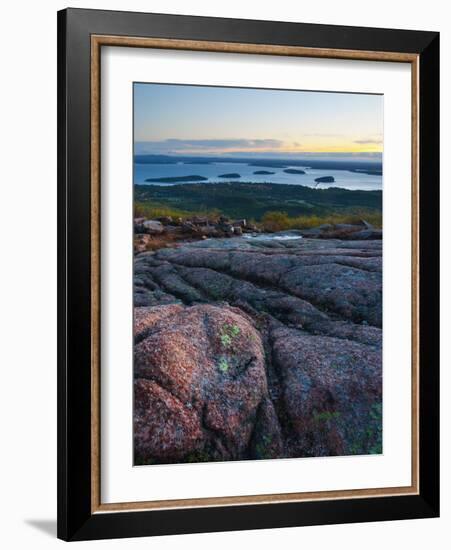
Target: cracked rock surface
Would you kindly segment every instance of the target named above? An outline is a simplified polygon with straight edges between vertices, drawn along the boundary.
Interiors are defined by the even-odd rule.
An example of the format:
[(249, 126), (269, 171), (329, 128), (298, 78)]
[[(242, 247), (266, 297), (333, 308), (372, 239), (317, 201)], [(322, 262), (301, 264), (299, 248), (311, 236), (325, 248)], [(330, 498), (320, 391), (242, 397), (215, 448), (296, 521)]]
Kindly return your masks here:
[(134, 413), (135, 463), (139, 464), (365, 454), (381, 452), (382, 406), (382, 240), (295, 239), (291, 240), (232, 238), (199, 241), (139, 254), (135, 257), (134, 278), (135, 324), (135, 408)]

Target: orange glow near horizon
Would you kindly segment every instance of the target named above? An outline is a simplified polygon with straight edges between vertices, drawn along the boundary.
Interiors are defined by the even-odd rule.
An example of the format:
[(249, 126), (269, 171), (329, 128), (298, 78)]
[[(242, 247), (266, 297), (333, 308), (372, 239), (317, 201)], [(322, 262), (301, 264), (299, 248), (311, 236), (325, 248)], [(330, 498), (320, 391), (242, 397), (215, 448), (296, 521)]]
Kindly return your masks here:
[(178, 150), (176, 146), (173, 151), (174, 154), (219, 154), (230, 154), (237, 153), (241, 154), (250, 153), (292, 154), (325, 153), (358, 153), (362, 154), (369, 153), (383, 153), (383, 148), (381, 143), (364, 143), (360, 144), (352, 142), (325, 144), (317, 143), (309, 143), (302, 146), (285, 143), (280, 148), (268, 147), (249, 147), (245, 148), (235, 147), (209, 147), (208, 151), (196, 147), (190, 148), (185, 148)]
[(381, 153), (383, 149), (383, 96), (371, 94), (357, 94), (239, 88), (229, 88), (180, 85), (163, 85), (141, 83), (134, 85), (134, 142), (145, 143), (147, 152), (166, 154), (228, 154), (263, 153), (276, 154), (335, 153), (362, 154)]

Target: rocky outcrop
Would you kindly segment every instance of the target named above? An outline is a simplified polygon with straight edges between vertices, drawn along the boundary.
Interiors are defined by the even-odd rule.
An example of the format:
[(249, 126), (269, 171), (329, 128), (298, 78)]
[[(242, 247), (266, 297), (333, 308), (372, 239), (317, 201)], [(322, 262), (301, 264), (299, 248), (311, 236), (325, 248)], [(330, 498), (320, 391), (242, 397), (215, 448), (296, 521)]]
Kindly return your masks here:
[(281, 239), (261, 237), (249, 238), (208, 239), (139, 254), (135, 258), (135, 446), (137, 463), (363, 454), (381, 452), (382, 345), (382, 243), (378, 240), (307, 239), (281, 235)]
[(138, 256), (135, 262), (135, 290), (153, 291), (152, 285), (146, 285), (145, 278), (151, 276), (159, 287), (184, 303), (222, 301), (255, 311), (267, 312), (282, 321), (301, 325), (324, 319), (335, 320), (339, 318), (358, 323), (366, 322), (370, 325), (380, 327), (382, 322), (382, 290), (381, 286), (382, 256), (381, 242), (376, 241), (350, 242), (295, 239), (288, 241), (249, 239), (237, 239), (197, 242)]
[(274, 365), (279, 373), (283, 396), (283, 406), (287, 420), (286, 441), (289, 456), (315, 456), (365, 454), (381, 451), (381, 425), (382, 374), (380, 350), (371, 346), (354, 341), (326, 336), (317, 336), (283, 327), (273, 331), (271, 335)]
[(147, 220), (142, 223), (143, 228), (146, 234), (159, 234), (163, 233), (164, 229), (163, 225), (161, 222), (154, 220)]
[[(134, 218), (134, 232), (135, 236), (134, 251), (138, 253), (148, 250), (155, 250), (178, 241), (196, 240), (208, 238), (222, 239), (226, 237), (234, 237), (246, 234), (255, 236), (262, 232), (255, 224), (249, 224), (246, 219), (231, 220), (223, 215), (216, 219), (211, 219), (207, 217), (195, 216), (185, 219), (174, 219), (170, 216), (163, 216), (155, 219), (149, 220), (144, 217)], [(324, 224), (314, 228), (287, 231), (284, 233), (311, 238), (349, 240), (382, 240), (382, 231), (375, 228), (364, 220), (360, 220), (357, 224)]]
[(147, 250), (155, 250), (172, 244), (177, 241), (186, 241), (190, 239), (220, 238), (229, 237), (240, 236), (245, 233), (256, 234), (260, 231), (254, 224), (248, 224), (246, 219), (231, 220), (226, 217), (222, 216), (216, 219), (209, 219), (208, 217), (194, 216), (190, 218), (183, 219), (179, 218), (174, 219), (170, 216), (163, 216), (150, 220), (144, 217), (134, 218), (134, 254), (143, 252)]
[(382, 230), (374, 228), (373, 226), (364, 220), (362, 220), (358, 223), (352, 224), (325, 224), (315, 228), (300, 230), (299, 232), (301, 236), (312, 238), (350, 240), (382, 240)]
[(263, 344), (259, 334), (250, 319), (238, 310), (227, 306), (198, 305), (190, 307), (171, 305), (155, 308), (137, 308), (135, 314), (135, 443), (137, 463), (148, 463), (154, 461), (224, 460), (250, 458), (260, 453), (270, 458), (281, 454), (280, 428), (268, 392)]

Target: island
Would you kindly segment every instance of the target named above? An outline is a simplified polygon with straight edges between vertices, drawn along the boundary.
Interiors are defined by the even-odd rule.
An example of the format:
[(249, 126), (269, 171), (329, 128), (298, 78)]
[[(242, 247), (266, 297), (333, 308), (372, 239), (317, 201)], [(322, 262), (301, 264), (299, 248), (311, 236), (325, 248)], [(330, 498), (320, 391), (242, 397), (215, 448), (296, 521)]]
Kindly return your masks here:
[(236, 179), (237, 178), (241, 178), (241, 175), (238, 173), (228, 173), (217, 176), (220, 178), (232, 178)]
[(200, 159), (201, 160), (194, 159), (196, 160), (187, 161), (183, 161), (183, 164), (190, 165), (192, 164), (197, 165), (209, 165), (214, 163), (208, 160), (204, 160)]
[(314, 181), (318, 183), (331, 183), (335, 182), (335, 180), (333, 176), (325, 176), (316, 178), (315, 179)]
[(304, 170), (296, 169), (284, 169), (283, 171), (288, 174), (305, 174), (306, 172)]
[[(286, 161), (270, 160), (262, 159), (256, 162), (248, 162), (249, 166), (255, 167), (276, 168), (283, 168), (287, 167), (287, 165)], [(246, 159), (242, 159), (243, 163)]]
[(175, 164), (180, 163), (187, 164), (213, 164), (218, 162), (223, 163), (231, 163), (235, 164), (238, 162), (249, 166), (270, 169), (280, 169), (292, 167), (332, 170), (341, 170), (352, 171), (374, 175), (382, 175), (382, 162), (375, 160), (369, 161), (336, 159), (332, 160), (328, 159), (310, 159), (308, 158), (296, 160), (292, 158), (288, 159), (275, 159), (261, 158), (257, 160), (255, 158), (243, 157), (239, 159), (233, 157), (215, 156), (193, 156), (146, 154), (136, 154), (134, 157), (134, 164)]
[(187, 176), (164, 177), (158, 178), (147, 178), (144, 182), (157, 183), (175, 183), (194, 182), (207, 181), (208, 178), (198, 175), (189, 175)]
[(252, 173), (255, 175), (272, 175), (276, 173), (274, 172), (263, 170), (259, 170)]
[(350, 169), (349, 171), (354, 173), (358, 173), (362, 174), (378, 176), (382, 176), (382, 174), (383, 174), (381, 169), (367, 169), (369, 170), (363, 169)]

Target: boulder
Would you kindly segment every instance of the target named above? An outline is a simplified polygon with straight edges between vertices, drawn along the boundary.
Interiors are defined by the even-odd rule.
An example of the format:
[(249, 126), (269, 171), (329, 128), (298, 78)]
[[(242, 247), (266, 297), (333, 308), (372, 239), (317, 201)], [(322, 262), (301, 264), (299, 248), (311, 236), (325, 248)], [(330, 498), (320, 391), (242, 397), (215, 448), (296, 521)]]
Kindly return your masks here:
[(199, 228), (200, 234), (204, 237), (208, 237), (210, 238), (219, 236), (219, 231), (216, 226), (211, 225), (207, 225)]
[(134, 425), (135, 459), (137, 463), (150, 463), (156, 459), (164, 460), (171, 459), (175, 456), (184, 455), (191, 453), (201, 448), (203, 433), (199, 417), (194, 411), (187, 408), (174, 396), (154, 381), (143, 379), (136, 379), (134, 386), (135, 404), (134, 409)]
[(154, 235), (163, 233), (164, 229), (164, 228), (163, 224), (159, 221), (155, 220), (148, 220), (142, 223), (143, 226), (145, 231), (149, 234)]
[(381, 240), (382, 238), (382, 230), (372, 229), (364, 229), (359, 231), (352, 234), (352, 239), (355, 240)]
[(350, 232), (357, 231), (361, 230), (363, 228), (359, 225), (354, 224), (338, 223), (333, 226), (334, 231), (335, 230), (342, 231), (346, 231)]
[(150, 242), (152, 238), (150, 235), (146, 234), (136, 234), (134, 240), (134, 252), (137, 253), (143, 252), (147, 250), (149, 242)]
[(189, 220), (192, 224), (202, 226), (204, 226), (208, 224), (208, 219), (207, 217), (195, 216)]
[(190, 307), (171, 305), (152, 308), (136, 308), (135, 333), (135, 441), (136, 459), (138, 463), (190, 461), (243, 459), (264, 455), (269, 458), (281, 454), (281, 439), (279, 423), (269, 398), (262, 341), (251, 320), (238, 309), (227, 306), (198, 305)]
[(225, 223), (220, 225), (220, 229), (223, 231), (226, 236), (233, 236), (235, 229), (232, 224), (227, 224)]
[(183, 232), (189, 235), (194, 235), (199, 234), (199, 228), (189, 221), (186, 221), (182, 223), (181, 228)]
[(365, 228), (369, 230), (373, 230), (374, 229), (373, 225), (369, 223), (365, 220), (361, 219), (360, 222)]
[(165, 225), (164, 227), (164, 231), (169, 234), (171, 235), (180, 234), (180, 236), (183, 232), (182, 228), (177, 225)]
[(164, 225), (169, 225), (173, 223), (173, 218), (170, 216), (160, 216), (162, 217), (157, 217), (156, 220), (157, 221), (161, 222)]
[(284, 409), (291, 427), (288, 444), (291, 456), (321, 456), (382, 453), (382, 365), (381, 348), (341, 339), (323, 336), (313, 336), (302, 331), (278, 327), (272, 334), (273, 346), (273, 360), (282, 382)]

